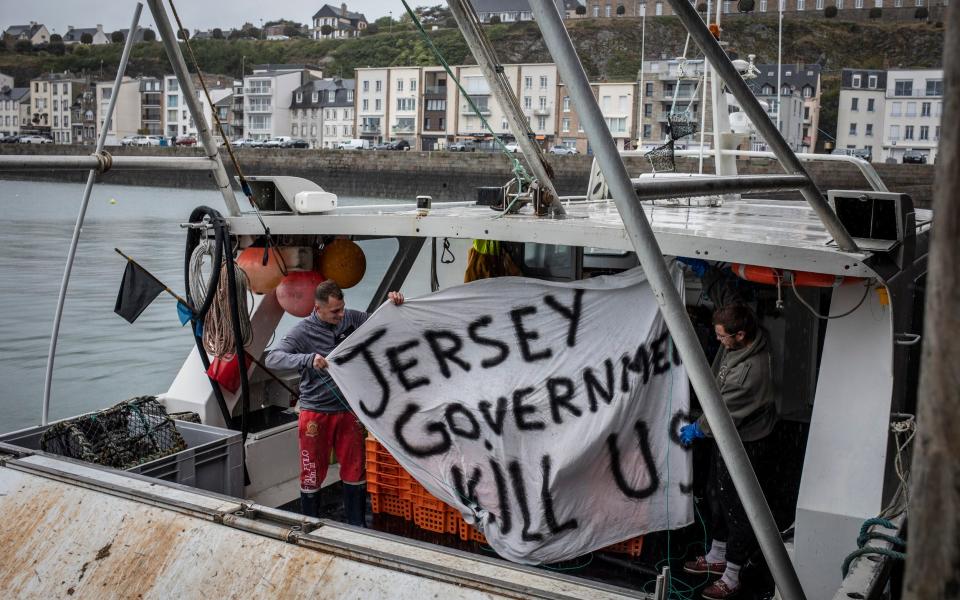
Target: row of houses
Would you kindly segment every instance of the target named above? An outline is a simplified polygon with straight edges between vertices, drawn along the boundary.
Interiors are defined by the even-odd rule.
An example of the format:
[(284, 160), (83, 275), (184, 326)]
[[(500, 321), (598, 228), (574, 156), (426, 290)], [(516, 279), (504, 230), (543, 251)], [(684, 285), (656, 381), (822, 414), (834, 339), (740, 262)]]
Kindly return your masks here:
[[(111, 43), (113, 34), (118, 32), (125, 42), (129, 29), (121, 29), (114, 32), (105, 32), (102, 24), (97, 24), (94, 28), (76, 28), (71, 25), (67, 25), (67, 30), (61, 37), (64, 44), (69, 45), (82, 43), (84, 36), (89, 36), (90, 44), (101, 45)], [(4, 30), (3, 37), (5, 41), (14, 42), (25, 39), (34, 45), (43, 45), (50, 42), (51, 33), (44, 24), (31, 21), (28, 25), (13, 25)], [(139, 28), (136, 33), (134, 41), (143, 41), (146, 31), (153, 31), (148, 28)]]
[[(417, 150), (439, 150), (456, 141), (489, 139), (492, 134), (513, 139), (504, 111), (497, 103), (479, 68), (473, 64), (450, 67), (464, 91), (454, 84), (442, 66), (357, 68), (354, 79), (324, 78), (320, 68), (300, 64), (257, 65), (242, 81), (222, 76), (206, 76), (211, 99), (197, 92), (206, 120), (212, 125), (216, 114), (227, 137), (260, 140), (283, 136), (305, 139), (312, 148), (333, 148), (355, 137), (375, 143), (404, 140)], [(14, 88), (12, 79), (0, 74), (0, 133), (34, 132), (48, 135), (57, 143), (93, 143), (112, 95), (118, 96), (108, 142), (139, 133), (168, 137), (195, 136), (197, 131), (175, 76), (125, 78), (117, 90), (111, 82), (86, 81), (69, 73), (55, 73), (32, 79), (27, 88)], [(943, 103), (943, 71), (933, 69), (843, 70), (836, 147), (867, 149), (875, 160), (901, 160), (904, 150), (918, 150), (935, 160)], [(608, 127), (619, 148), (654, 147), (667, 137), (670, 118), (691, 121), (711, 132), (713, 115), (702, 89), (703, 60), (664, 59), (644, 61), (641, 75), (634, 82), (593, 82), (592, 88)], [(776, 65), (757, 65), (747, 82), (792, 149), (799, 152), (814, 152), (820, 136), (821, 74), (819, 65), (783, 64), (778, 74)], [(504, 72), (538, 142), (544, 147), (563, 145), (591, 152), (574, 107), (553, 63), (504, 65)], [(762, 138), (745, 140), (752, 150), (766, 150)], [(680, 140), (687, 147), (699, 145), (700, 138), (696, 135)]]

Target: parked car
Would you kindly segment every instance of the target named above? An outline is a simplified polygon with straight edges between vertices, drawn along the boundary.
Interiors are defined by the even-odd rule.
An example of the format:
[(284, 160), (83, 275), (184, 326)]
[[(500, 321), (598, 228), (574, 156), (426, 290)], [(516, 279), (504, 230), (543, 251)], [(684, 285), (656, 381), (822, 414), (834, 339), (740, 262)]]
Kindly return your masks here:
[(22, 144), (28, 143), (33, 144), (52, 144), (53, 140), (49, 137), (37, 135), (26, 135), (19, 137), (18, 142)]
[(510, 143), (504, 145), (508, 152), (515, 153), (516, 153), (520, 151), (519, 145), (515, 142)]
[(254, 147), (255, 140), (248, 138), (239, 138), (230, 142), (232, 147)]
[(122, 146), (128, 146), (147, 145), (139, 142), (146, 136), (140, 135), (129, 135), (122, 138), (119, 143)]
[(268, 148), (277, 148), (281, 147), (286, 142), (292, 139), (290, 136), (278, 136), (278, 137), (267, 139), (269, 140), (264, 141), (261, 147)]
[(869, 162), (872, 162), (872, 155), (871, 150), (864, 148), (836, 148), (830, 153), (836, 155), (843, 155), (852, 156), (863, 159)]
[(369, 140), (359, 139), (352, 139), (341, 143), (336, 146), (336, 149), (356, 150), (370, 148)]
[(916, 164), (926, 164), (927, 160), (927, 156), (926, 154), (916, 150), (906, 150), (902, 158), (902, 163), (905, 164), (911, 163)]
[(166, 139), (161, 135), (145, 135), (146, 142), (147, 143), (143, 145), (155, 146), (159, 146), (163, 145), (162, 142)]
[(574, 147), (567, 146), (561, 145), (554, 145), (547, 151), (551, 154), (558, 155), (575, 155), (579, 154), (578, 150)]
[(449, 151), (456, 152), (471, 152), (476, 151), (476, 145), (473, 141), (469, 140), (462, 140), (464, 141), (455, 142), (448, 145), (447, 148)]
[(287, 148), (308, 148), (310, 147), (309, 143), (305, 140), (301, 139), (291, 139), (282, 143), (280, 147)]
[(7, 135), (0, 137), (0, 143), (18, 143), (19, 141), (20, 135), (16, 134), (10, 134), (12, 135)]
[(176, 138), (175, 145), (178, 146), (194, 146), (198, 143), (195, 137), (187, 135), (183, 135)]

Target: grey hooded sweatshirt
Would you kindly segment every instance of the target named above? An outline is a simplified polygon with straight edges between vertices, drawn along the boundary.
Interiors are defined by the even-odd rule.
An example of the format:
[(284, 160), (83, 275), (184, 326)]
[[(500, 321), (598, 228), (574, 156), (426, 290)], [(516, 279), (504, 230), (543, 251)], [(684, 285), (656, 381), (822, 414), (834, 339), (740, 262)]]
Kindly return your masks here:
[[(735, 350), (720, 349), (713, 362), (712, 369), (720, 389), (721, 397), (730, 413), (741, 439), (745, 442), (755, 441), (763, 438), (771, 433), (776, 421), (776, 410), (772, 376), (772, 358), (768, 348), (767, 336), (763, 330), (759, 329), (756, 337), (751, 344), (743, 348)], [(701, 430), (709, 437), (713, 437), (704, 415), (701, 415), (697, 421)]]
[(295, 325), (267, 355), (265, 363), (268, 368), (282, 370), (298, 370), (300, 374), (300, 408), (316, 412), (337, 412), (349, 410), (341, 392), (327, 372), (313, 368), (314, 355), (319, 354), (325, 357), (344, 339), (364, 322), (368, 316), (365, 312), (347, 309), (340, 324), (334, 325), (321, 321), (314, 312)]

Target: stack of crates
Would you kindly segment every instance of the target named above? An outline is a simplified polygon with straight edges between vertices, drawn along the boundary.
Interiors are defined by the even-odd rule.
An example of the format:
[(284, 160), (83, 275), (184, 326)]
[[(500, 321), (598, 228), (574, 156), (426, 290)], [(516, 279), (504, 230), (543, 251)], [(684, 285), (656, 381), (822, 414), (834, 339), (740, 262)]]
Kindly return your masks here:
[[(398, 516), (414, 522), (419, 528), (436, 533), (458, 535), (461, 540), (488, 544), (485, 536), (473, 526), (465, 522), (460, 513), (432, 495), (409, 474), (375, 438), (368, 436), (366, 442), (367, 489), (371, 499), (372, 512)], [(644, 537), (639, 536), (601, 549), (607, 552), (626, 554), (633, 558), (640, 557)]]

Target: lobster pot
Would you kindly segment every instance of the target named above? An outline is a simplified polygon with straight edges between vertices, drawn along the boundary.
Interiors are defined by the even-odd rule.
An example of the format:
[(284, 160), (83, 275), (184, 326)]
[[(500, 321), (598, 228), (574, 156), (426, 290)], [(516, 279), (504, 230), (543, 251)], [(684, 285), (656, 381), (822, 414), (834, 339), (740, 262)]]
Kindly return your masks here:
[(188, 446), (162, 404), (153, 396), (141, 396), (123, 402), (111, 408), (53, 424), (42, 434), (39, 447), (45, 452), (120, 469), (126, 469), (179, 452)]

